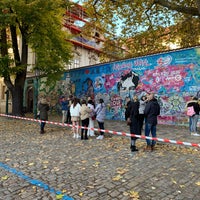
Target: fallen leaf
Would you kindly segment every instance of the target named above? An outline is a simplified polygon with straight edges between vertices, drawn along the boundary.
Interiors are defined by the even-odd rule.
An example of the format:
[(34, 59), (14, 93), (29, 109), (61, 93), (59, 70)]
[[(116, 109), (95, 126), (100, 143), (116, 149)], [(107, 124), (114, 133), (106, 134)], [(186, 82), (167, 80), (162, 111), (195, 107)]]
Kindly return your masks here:
[(200, 181), (196, 182), (196, 185), (199, 186), (200, 186)]
[(177, 183), (172, 177), (171, 179), (174, 184), (178, 184)]
[(64, 195), (62, 194), (57, 194), (56, 196), (56, 200), (62, 199)]
[(118, 175), (114, 177), (113, 178), (112, 180), (114, 181), (117, 181), (123, 178), (121, 175)]
[(6, 175), (7, 176), (4, 176), (0, 179), (5, 180), (6, 180), (10, 177)]
[(118, 174), (124, 174), (129, 170), (126, 169), (118, 168), (117, 171)]
[(186, 186), (184, 185), (180, 185), (181, 188), (184, 188)]
[(30, 163), (27, 165), (32, 166), (34, 165), (34, 163)]
[(81, 193), (80, 191), (79, 196), (82, 197), (83, 195), (82, 191)]
[(134, 200), (139, 200), (139, 196), (138, 192), (132, 191), (130, 191), (130, 197), (134, 198)]

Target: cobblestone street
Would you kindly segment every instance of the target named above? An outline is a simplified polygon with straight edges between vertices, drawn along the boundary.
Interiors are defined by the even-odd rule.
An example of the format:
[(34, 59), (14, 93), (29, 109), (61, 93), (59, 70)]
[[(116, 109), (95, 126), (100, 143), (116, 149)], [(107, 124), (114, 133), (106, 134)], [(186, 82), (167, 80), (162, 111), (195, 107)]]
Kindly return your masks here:
[[(145, 140), (137, 139), (138, 152), (134, 154), (130, 152), (130, 138), (122, 136), (107, 134), (104, 140), (96, 140), (96, 137), (91, 137), (87, 140), (74, 139), (72, 135), (69, 127), (63, 127), (50, 124), (46, 124), (46, 134), (39, 134), (39, 123), (30, 121), (13, 119), (0, 116), (0, 200), (54, 200), (58, 199), (95, 200), (189, 200), (200, 200), (200, 148), (174, 144), (158, 142), (155, 151), (151, 152), (146, 152), (143, 150), (145, 146)], [(181, 127), (165, 125), (158, 125), (157, 134), (158, 138), (166, 138), (174, 140), (200, 144), (200, 137), (191, 136), (186, 127)], [(105, 128), (110, 130), (129, 133), (129, 128), (125, 122), (113, 121), (105, 121)], [(59, 121), (58, 119), (50, 116), (50, 121)]]

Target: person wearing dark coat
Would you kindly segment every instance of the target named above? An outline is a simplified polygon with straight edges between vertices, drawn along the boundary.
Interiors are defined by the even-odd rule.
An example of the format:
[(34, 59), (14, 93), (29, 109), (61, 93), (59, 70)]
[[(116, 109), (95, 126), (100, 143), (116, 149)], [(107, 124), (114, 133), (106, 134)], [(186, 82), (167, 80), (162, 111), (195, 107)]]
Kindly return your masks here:
[[(156, 133), (157, 117), (159, 114), (160, 116), (160, 105), (158, 103), (157, 99), (155, 98), (153, 93), (152, 93), (148, 95), (148, 102), (145, 107), (144, 113), (146, 118), (145, 131), (145, 136), (149, 137), (151, 132), (152, 137), (155, 138), (157, 137)], [(154, 150), (154, 149), (156, 142), (155, 140), (146, 139), (147, 146), (145, 150)]]
[(45, 98), (42, 98), (38, 106), (38, 109), (40, 113), (40, 120), (43, 120), (40, 125), (40, 133), (43, 134), (45, 133), (44, 129), (46, 122), (44, 122), (48, 120), (48, 119), (49, 104), (48, 104), (46, 99)]
[[(139, 97), (135, 96), (133, 97), (133, 101), (130, 102), (128, 106), (127, 113), (126, 113), (128, 118), (130, 119), (130, 134), (141, 135), (139, 119), (139, 103), (138, 98)], [(136, 148), (136, 143), (137, 137), (133, 137), (135, 136), (131, 137), (131, 143), (130, 148), (132, 152), (137, 151), (138, 151), (137, 146)]]

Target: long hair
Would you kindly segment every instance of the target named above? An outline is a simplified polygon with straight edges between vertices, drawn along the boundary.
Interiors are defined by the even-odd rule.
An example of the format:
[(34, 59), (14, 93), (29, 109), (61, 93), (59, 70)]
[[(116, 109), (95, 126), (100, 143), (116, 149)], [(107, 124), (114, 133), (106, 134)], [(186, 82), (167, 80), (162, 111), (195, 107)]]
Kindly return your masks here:
[(77, 105), (78, 101), (79, 100), (75, 97), (73, 100), (73, 108)]

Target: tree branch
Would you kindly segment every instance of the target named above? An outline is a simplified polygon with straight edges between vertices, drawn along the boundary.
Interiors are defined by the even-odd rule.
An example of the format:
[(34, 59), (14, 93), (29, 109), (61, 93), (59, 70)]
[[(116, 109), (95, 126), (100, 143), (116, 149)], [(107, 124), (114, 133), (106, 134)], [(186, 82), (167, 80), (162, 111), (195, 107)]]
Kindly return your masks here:
[[(194, 7), (187, 7), (174, 4), (169, 2), (170, 1), (164, 0), (154, 0), (154, 4), (157, 4), (167, 8), (171, 10), (177, 11), (185, 14), (189, 14), (193, 16), (200, 16), (200, 13), (198, 9)], [(200, 1), (198, 0), (195, 1), (198, 3), (200, 3)]]
[(200, 16), (200, 0), (196, 0), (196, 2), (199, 14)]

